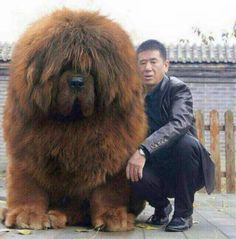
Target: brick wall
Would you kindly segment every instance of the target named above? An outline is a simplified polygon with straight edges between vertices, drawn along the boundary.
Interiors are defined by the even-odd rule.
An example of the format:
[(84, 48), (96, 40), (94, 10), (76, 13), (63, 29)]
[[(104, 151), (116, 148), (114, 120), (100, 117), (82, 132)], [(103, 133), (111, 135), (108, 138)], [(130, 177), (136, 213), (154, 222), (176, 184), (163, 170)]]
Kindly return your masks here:
[[(193, 96), (194, 102), (194, 110), (201, 110), (206, 113), (215, 108), (220, 114), (220, 120), (223, 124), (224, 117), (223, 115), (226, 110), (232, 110), (234, 113), (234, 119), (236, 124), (236, 64), (172, 64), (169, 70), (169, 75), (173, 75), (179, 78), (187, 83), (191, 90)], [(206, 117), (206, 123), (209, 123), (209, 119), (210, 118)]]

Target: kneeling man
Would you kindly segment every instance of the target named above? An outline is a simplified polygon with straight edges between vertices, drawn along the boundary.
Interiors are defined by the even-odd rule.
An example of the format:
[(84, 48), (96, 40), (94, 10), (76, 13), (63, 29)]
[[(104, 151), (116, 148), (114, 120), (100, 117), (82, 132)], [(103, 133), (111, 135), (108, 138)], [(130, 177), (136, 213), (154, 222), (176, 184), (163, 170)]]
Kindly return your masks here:
[[(131, 187), (136, 198), (148, 201), (150, 205), (154, 207), (155, 211), (150, 220), (151, 224), (160, 225), (167, 224), (165, 231), (184, 231), (192, 226), (193, 201), (195, 192), (205, 186), (208, 193), (212, 192), (214, 188), (214, 165), (207, 150), (200, 143), (197, 138), (194, 126), (193, 105), (191, 92), (185, 83), (174, 77), (167, 76), (168, 67), (169, 63), (166, 57), (166, 50), (163, 44), (155, 40), (149, 40), (142, 43), (137, 50), (137, 56), (138, 64), (145, 90), (145, 106), (149, 127), (148, 137), (142, 142), (137, 150), (129, 160), (126, 170), (127, 178), (131, 180)], [(173, 209), (167, 197), (174, 198), (174, 215), (169, 223), (169, 215)]]

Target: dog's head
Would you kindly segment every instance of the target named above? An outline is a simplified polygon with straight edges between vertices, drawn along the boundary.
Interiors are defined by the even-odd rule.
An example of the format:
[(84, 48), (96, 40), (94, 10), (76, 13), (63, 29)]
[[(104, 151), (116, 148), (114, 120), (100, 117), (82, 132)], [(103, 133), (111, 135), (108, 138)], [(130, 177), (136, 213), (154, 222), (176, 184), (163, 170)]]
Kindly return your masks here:
[(10, 83), (13, 87), (20, 104), (25, 111), (32, 112), (40, 112), (46, 115), (53, 115), (56, 117), (88, 117), (97, 112), (106, 110), (113, 106), (119, 109), (127, 110), (134, 99), (134, 96), (140, 94), (140, 82), (138, 77), (135, 59), (135, 52), (128, 36), (119, 25), (95, 12), (75, 11), (63, 9), (44, 17), (33, 23), (20, 39), (16, 45), (12, 57), (12, 74)]

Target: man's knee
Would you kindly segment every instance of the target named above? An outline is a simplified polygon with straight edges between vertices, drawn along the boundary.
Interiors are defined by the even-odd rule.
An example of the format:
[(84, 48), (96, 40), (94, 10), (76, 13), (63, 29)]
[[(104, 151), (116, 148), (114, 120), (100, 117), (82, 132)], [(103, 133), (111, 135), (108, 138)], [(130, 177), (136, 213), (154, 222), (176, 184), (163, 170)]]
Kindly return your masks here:
[(175, 155), (185, 156), (181, 158), (187, 158), (185, 157), (192, 156), (194, 154), (197, 158), (200, 154), (199, 145), (199, 143), (197, 139), (193, 137), (188, 135), (184, 135), (184, 136), (180, 138), (177, 142), (174, 147), (174, 151)]

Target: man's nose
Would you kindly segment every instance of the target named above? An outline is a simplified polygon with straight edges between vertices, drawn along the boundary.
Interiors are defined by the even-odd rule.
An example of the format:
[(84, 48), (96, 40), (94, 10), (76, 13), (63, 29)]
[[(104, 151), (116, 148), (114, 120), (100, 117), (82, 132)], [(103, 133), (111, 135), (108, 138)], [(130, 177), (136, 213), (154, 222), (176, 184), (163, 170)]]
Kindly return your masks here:
[(145, 70), (148, 71), (152, 70), (152, 66), (150, 62), (148, 61), (145, 66)]
[(69, 79), (68, 80), (69, 87), (72, 89), (79, 90), (77, 89), (82, 89), (84, 86), (84, 81), (82, 77), (78, 76), (74, 76)]

